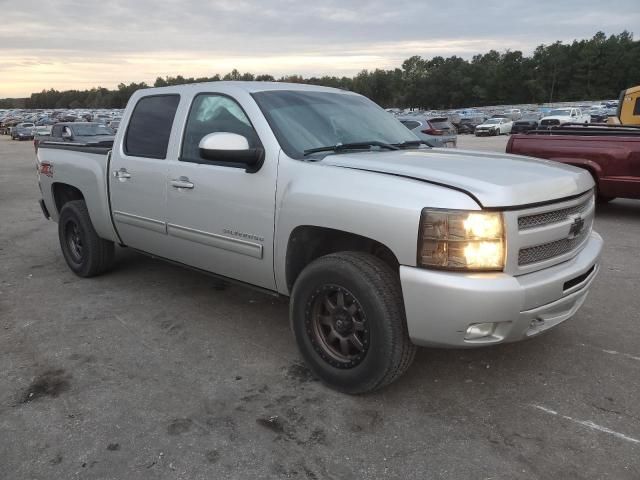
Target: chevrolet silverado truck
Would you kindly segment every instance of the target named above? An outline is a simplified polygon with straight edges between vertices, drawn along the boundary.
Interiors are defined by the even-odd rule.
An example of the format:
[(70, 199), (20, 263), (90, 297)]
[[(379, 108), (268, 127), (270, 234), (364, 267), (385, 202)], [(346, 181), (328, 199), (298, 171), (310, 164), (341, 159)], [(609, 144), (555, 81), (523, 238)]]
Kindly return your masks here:
[(430, 148), (397, 120), (365, 97), (346, 91), (307, 85), (259, 82), (216, 82), (139, 90), (130, 99), (112, 148), (77, 143), (41, 142), (37, 155), (43, 214), (57, 222), (61, 251), (70, 269), (82, 278), (100, 274), (112, 267), (116, 244), (290, 299), (290, 322), (299, 350), (312, 371), (330, 387), (352, 394), (372, 391), (392, 382), (411, 365), (417, 346), (480, 347), (532, 338), (572, 317), (584, 301), (599, 269), (602, 238), (592, 230), (594, 215), (594, 182), (587, 171), (542, 160), (507, 155)]
[(589, 172), (595, 181), (598, 200), (602, 203), (618, 198), (640, 199), (640, 126), (618, 126), (602, 124), (576, 125), (568, 124), (545, 131), (533, 131), (526, 135), (512, 135), (506, 147), (506, 153), (524, 155), (546, 159), (582, 168)]

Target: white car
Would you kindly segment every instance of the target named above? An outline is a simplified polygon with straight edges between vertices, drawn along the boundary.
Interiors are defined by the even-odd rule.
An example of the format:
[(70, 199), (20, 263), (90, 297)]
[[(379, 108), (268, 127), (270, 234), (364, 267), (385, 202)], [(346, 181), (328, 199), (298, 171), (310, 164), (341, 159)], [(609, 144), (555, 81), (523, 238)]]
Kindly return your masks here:
[(541, 127), (548, 127), (557, 126), (569, 123), (590, 123), (591, 116), (587, 113), (583, 113), (581, 108), (569, 107), (552, 110), (549, 114), (541, 119), (540, 124)]
[(504, 111), (505, 116), (513, 120), (514, 121), (518, 120), (522, 117), (522, 113), (521, 109), (513, 108), (512, 109), (508, 109)]
[(513, 121), (508, 118), (499, 117), (501, 118), (491, 118), (476, 127), (474, 132), (476, 136), (493, 136), (510, 133), (513, 125)]

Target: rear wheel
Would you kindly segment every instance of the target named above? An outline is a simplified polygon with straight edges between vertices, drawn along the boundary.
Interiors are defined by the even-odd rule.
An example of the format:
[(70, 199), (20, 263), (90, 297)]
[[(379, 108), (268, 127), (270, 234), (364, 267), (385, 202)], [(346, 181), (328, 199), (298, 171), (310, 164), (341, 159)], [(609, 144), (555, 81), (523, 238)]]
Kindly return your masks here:
[(115, 249), (114, 243), (103, 239), (98, 236), (93, 226), (84, 200), (76, 200), (65, 203), (61, 211), (58, 226), (59, 239), (63, 255), (70, 269), (80, 277), (90, 277), (98, 275), (108, 270), (113, 265)]
[(311, 369), (324, 383), (337, 390), (352, 394), (366, 393), (380, 388), (392, 382), (406, 371), (413, 360), (416, 348), (409, 339), (404, 312), (402, 295), (398, 275), (383, 261), (372, 255), (359, 252), (344, 252), (321, 257), (307, 266), (296, 281), (292, 294), (290, 313), (293, 331), (302, 356)]

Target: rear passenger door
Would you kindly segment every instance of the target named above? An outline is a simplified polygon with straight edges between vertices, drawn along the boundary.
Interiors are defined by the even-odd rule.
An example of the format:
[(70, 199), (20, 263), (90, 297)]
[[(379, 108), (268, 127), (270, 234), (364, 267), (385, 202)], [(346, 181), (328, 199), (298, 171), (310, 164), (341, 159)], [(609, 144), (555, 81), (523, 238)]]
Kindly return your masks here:
[(166, 205), (168, 161), (167, 157), (175, 115), (180, 99), (178, 94), (143, 96), (138, 100), (128, 121), (123, 140), (115, 143), (110, 164), (109, 175), (110, 196), (113, 221), (122, 241), (128, 246), (164, 257), (170, 257), (166, 229)]

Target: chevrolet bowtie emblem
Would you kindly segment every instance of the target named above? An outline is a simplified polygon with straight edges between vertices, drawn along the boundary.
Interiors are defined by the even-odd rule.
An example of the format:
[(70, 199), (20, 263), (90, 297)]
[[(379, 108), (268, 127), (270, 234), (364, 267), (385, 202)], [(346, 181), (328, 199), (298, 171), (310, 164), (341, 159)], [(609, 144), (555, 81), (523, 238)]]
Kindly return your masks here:
[(580, 234), (584, 227), (585, 222), (583, 218), (579, 217), (574, 220), (570, 227), (569, 234), (569, 238), (574, 238), (578, 236)]

